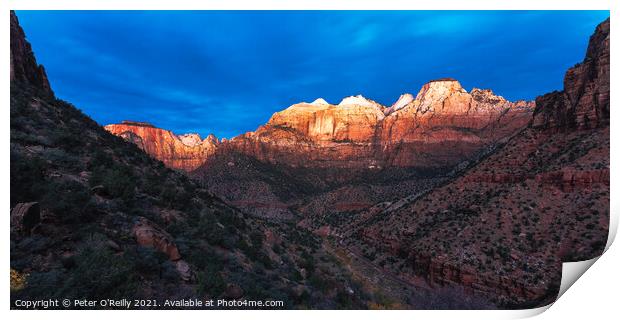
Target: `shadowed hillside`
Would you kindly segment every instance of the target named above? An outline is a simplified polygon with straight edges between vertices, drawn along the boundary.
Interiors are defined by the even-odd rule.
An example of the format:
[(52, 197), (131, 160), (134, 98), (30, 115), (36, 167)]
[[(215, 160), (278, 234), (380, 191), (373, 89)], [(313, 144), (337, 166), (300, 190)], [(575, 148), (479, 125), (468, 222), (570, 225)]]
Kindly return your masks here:
[(11, 239), (11, 299), (82, 299), (133, 298), (156, 299), (161, 303), (166, 299), (196, 298), (203, 299), (215, 298), (283, 301), (281, 308), (366, 308), (365, 295), (338, 262), (322, 249), (313, 235), (289, 225), (271, 223), (248, 217), (214, 197), (184, 175), (167, 168), (132, 144), (109, 133), (72, 105), (54, 97), (43, 68), (38, 65), (14, 13), (11, 13)]

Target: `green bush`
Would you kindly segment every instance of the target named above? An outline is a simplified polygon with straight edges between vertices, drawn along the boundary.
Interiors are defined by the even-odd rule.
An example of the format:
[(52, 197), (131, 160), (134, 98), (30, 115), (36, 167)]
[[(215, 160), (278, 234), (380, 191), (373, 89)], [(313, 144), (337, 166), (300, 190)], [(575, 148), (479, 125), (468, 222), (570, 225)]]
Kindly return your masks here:
[(103, 185), (107, 193), (114, 198), (119, 198), (128, 203), (132, 201), (135, 195), (136, 182), (136, 178), (131, 168), (123, 165), (117, 165), (109, 168), (103, 167), (98, 167), (94, 169), (89, 180), (90, 186)]
[(131, 256), (114, 254), (102, 244), (91, 244), (83, 247), (75, 257), (75, 266), (66, 277), (66, 280), (60, 290), (60, 296), (67, 298), (95, 299), (99, 299), (103, 297), (110, 298), (125, 298), (134, 296), (137, 285), (137, 280), (135, 270), (135, 261)]
[(66, 180), (62, 181), (55, 181), (45, 185), (45, 191), (41, 200), (43, 206), (49, 209), (57, 216), (67, 222), (88, 221), (91, 215), (89, 204), (91, 196), (88, 189), (79, 182), (71, 180)]
[(39, 200), (42, 193), (41, 187), (44, 183), (47, 165), (43, 160), (38, 157), (25, 158), (12, 150), (11, 154), (10, 169), (10, 190), (11, 204), (12, 206), (20, 202), (27, 202)]
[(219, 272), (219, 268), (215, 268), (214, 266), (208, 266), (202, 271), (197, 273), (198, 283), (198, 292), (201, 294), (207, 294), (212, 297), (216, 297), (222, 294), (226, 288), (226, 283), (225, 281)]
[(261, 248), (263, 243), (264, 237), (264, 236), (261, 232), (257, 231), (253, 231), (249, 236), (253, 247)]

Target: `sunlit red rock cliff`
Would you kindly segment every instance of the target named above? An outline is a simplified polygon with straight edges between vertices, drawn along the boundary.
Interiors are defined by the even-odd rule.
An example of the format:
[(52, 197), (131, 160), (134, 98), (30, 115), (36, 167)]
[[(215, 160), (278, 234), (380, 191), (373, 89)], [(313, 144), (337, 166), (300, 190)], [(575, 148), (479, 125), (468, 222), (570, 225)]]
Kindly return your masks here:
[(154, 157), (160, 160), (166, 165), (172, 168), (188, 171), (194, 170), (204, 163), (205, 159), (214, 153), (219, 142), (212, 134), (203, 140), (196, 134), (187, 134), (178, 136), (170, 131), (157, 128), (148, 123), (131, 121), (124, 121), (120, 124), (113, 124), (105, 126), (105, 129), (114, 134), (120, 136), (136, 145)]
[(488, 90), (474, 89), (468, 93), (455, 79), (440, 79), (425, 84), (414, 99), (411, 94), (404, 94), (389, 108), (360, 95), (344, 98), (339, 104), (331, 104), (320, 98), (313, 102), (296, 104), (274, 114), (268, 122), (253, 132), (249, 132), (218, 144), (216, 139), (206, 140), (197, 145), (189, 143), (166, 130), (129, 124), (107, 125), (106, 129), (133, 142), (171, 167), (188, 171), (194, 170), (216, 151), (221, 153), (240, 152), (267, 163), (288, 165), (294, 167), (328, 167), (370, 169), (379, 169), (388, 167), (448, 168), (470, 157), (481, 149), (522, 129), (529, 122), (534, 106), (533, 102), (510, 102)]

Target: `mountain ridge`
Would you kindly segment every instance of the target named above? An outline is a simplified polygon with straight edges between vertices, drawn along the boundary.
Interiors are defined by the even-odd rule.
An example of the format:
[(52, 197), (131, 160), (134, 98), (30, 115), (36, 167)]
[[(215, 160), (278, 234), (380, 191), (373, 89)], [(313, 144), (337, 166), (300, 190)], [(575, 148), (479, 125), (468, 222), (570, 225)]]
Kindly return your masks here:
[[(211, 145), (209, 152), (195, 154), (202, 159), (193, 159), (191, 165), (183, 164), (189, 161), (190, 156), (179, 149), (180, 163), (175, 163), (174, 154), (148, 145), (148, 153), (177, 169), (191, 171), (200, 167), (199, 163), (214, 153), (234, 149), (266, 162), (298, 166), (383, 167), (395, 166), (400, 167), (438, 167), (431, 162), (422, 163), (415, 151), (421, 149), (432, 154), (436, 152), (428, 144), (452, 143), (451, 147), (444, 149), (446, 159), (439, 167), (448, 167), (466, 159), (479, 149), (526, 125), (535, 103), (523, 101), (510, 102), (488, 90), (474, 89), (469, 93), (454, 79), (438, 79), (424, 84), (415, 98), (410, 94), (402, 94), (392, 107), (383, 106), (360, 95), (345, 97), (338, 105), (330, 104), (320, 98), (311, 103), (297, 103), (273, 114), (269, 120), (253, 131)], [(148, 144), (153, 136), (147, 136), (145, 131), (121, 124), (105, 126), (117, 135), (130, 130)], [(456, 153), (451, 150), (459, 140), (471, 144), (467, 149), (460, 148)], [(175, 143), (158, 139), (156, 145)], [(306, 158), (301, 154), (312, 154), (311, 158)], [(437, 145), (436, 150), (441, 151), (442, 147)]]

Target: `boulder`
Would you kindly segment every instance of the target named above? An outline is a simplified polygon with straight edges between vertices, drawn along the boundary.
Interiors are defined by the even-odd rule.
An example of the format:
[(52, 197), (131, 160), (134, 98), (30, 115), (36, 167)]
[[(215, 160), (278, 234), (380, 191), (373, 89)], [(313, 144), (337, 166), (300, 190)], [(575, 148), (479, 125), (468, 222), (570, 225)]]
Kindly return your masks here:
[(176, 261), (181, 259), (181, 256), (176, 245), (174, 243), (170, 235), (155, 224), (144, 217), (140, 217), (133, 227), (132, 232), (138, 244), (144, 246), (153, 248), (158, 251), (165, 253), (171, 261)]
[(100, 196), (105, 197), (109, 196), (109, 194), (103, 185), (97, 185), (93, 187), (92, 186), (91, 191), (92, 193)]
[(116, 252), (118, 252), (122, 251), (122, 249), (119, 244), (112, 240), (108, 240), (106, 243), (107, 246), (111, 249)]
[(321, 237), (326, 237), (330, 235), (331, 229), (329, 225), (323, 225), (314, 232), (316, 234)]
[(193, 274), (190, 267), (188, 263), (183, 260), (179, 260), (175, 262), (175, 266), (178, 273), (182, 280), (187, 281), (191, 281), (193, 277)]
[(11, 212), (11, 231), (19, 233), (25, 235), (29, 235), (34, 227), (41, 221), (40, 207), (38, 202), (30, 202), (26, 203), (19, 203), (15, 206)]

